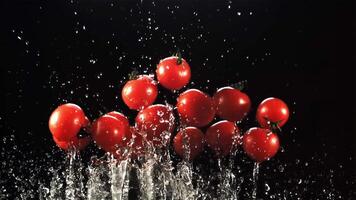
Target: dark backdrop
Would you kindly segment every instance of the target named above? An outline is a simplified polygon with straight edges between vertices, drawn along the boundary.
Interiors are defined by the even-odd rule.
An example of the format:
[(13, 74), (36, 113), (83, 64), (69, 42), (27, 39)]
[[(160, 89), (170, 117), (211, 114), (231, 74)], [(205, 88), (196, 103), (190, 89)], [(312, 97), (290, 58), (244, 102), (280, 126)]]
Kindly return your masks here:
[[(64, 102), (72, 102), (81, 106), (92, 120), (110, 110), (120, 110), (133, 119), (136, 112), (127, 110), (120, 97), (121, 88), (127, 79), (127, 74), (135, 69), (142, 73), (153, 73), (159, 60), (170, 55), (179, 47), (192, 67), (192, 82), (187, 88), (199, 88), (212, 95), (216, 88), (247, 79), (246, 93), (251, 97), (253, 108), (248, 120), (242, 125), (244, 130), (256, 124), (253, 117), (257, 104), (265, 98), (272, 96), (284, 99), (289, 105), (292, 115), (281, 136), (284, 151), (266, 166), (273, 168), (273, 162), (286, 163), (287, 170), (269, 179), (276, 182), (292, 177), (286, 189), (294, 188), (294, 180), (301, 178), (315, 181), (314, 185), (306, 184), (307, 194), (311, 195), (322, 187), (330, 187), (330, 173), (333, 178), (331, 189), (343, 197), (351, 197), (355, 188), (355, 134), (354, 33), (353, 1), (288, 1), (276, 0), (258, 1), (254, 0), (226, 1), (145, 1), (72, 0), (56, 1), (15, 0), (11, 1), (1, 1), (1, 61), (0, 67), (1, 95), (0, 123), (2, 142), (2, 187), (12, 188), (16, 180), (8, 174), (12, 168), (18, 176), (28, 178), (36, 167), (42, 173), (57, 160), (63, 159), (63, 154), (56, 150), (47, 126), (48, 118), (55, 107)], [(161, 88), (161, 96), (158, 102), (168, 101), (174, 103), (176, 95)], [(36, 175), (36, 179), (47, 179), (40, 175)], [(93, 154), (97, 152), (91, 147)]]

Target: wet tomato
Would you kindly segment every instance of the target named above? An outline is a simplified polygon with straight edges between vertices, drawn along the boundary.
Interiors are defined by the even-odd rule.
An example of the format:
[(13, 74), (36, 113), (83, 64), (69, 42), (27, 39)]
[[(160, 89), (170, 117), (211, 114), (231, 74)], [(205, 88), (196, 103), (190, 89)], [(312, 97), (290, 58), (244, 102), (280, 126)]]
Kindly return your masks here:
[(158, 93), (158, 91), (156, 83), (152, 78), (146, 75), (142, 75), (137, 78), (138, 79), (128, 81), (124, 86), (122, 90), (122, 98), (124, 102), (130, 109), (137, 110), (141, 109), (150, 105), (155, 101)]
[(208, 147), (212, 149), (218, 157), (225, 156), (231, 153), (231, 151), (235, 149), (240, 142), (239, 134), (239, 130), (237, 126), (232, 122), (225, 120), (224, 120), (214, 124), (208, 128), (205, 135), (205, 139)]
[(277, 98), (276, 98), (270, 97), (272, 98), (268, 98), (261, 102), (261, 103), (258, 107), (257, 111), (256, 118), (262, 128), (275, 128), (276, 126), (281, 127), (286, 123), (289, 117), (289, 111), (288, 107), (285, 102)]
[(80, 107), (76, 105), (71, 103), (67, 103), (60, 106), (55, 109), (52, 113), (49, 119), (49, 127), (50, 131), (57, 141), (69, 142), (70, 141), (74, 139), (72, 138), (76, 138), (81, 129), (88, 126), (89, 125), (89, 121), (86, 117), (83, 111)]
[(211, 97), (199, 90), (195, 89), (190, 89), (180, 94), (177, 101), (177, 108), (182, 124), (189, 126), (202, 127), (207, 125), (213, 120), (215, 116), (215, 112), (214, 103)]
[(124, 148), (126, 148), (127, 141), (130, 139), (131, 135), (129, 123), (127, 118), (123, 114), (116, 112), (111, 112), (106, 114), (95, 120), (92, 126), (92, 136), (97, 145), (107, 152), (113, 153), (115, 157), (118, 158), (121, 156), (119, 152)]
[(126, 145), (130, 147), (131, 149), (131, 158), (136, 158), (144, 154), (144, 149), (145, 151), (143, 144), (143, 139), (142, 137), (136, 129), (135, 127), (130, 127), (130, 131), (131, 135), (130, 135)]
[(160, 84), (164, 87), (171, 90), (178, 90), (182, 88), (186, 85), (187, 85), (191, 77), (191, 72), (189, 64), (183, 59), (176, 56), (172, 56), (161, 60), (157, 66), (157, 68), (156, 72), (157, 78)]
[(176, 136), (174, 138), (173, 144), (175, 152), (181, 157), (184, 158), (186, 155), (188, 160), (192, 160), (196, 158), (203, 150), (204, 144), (204, 135), (201, 130), (195, 127), (187, 127), (182, 130), (178, 132)]
[(89, 144), (91, 140), (90, 137), (78, 138), (76, 136), (70, 140), (68, 141), (61, 141), (57, 140), (53, 135), (53, 139), (57, 146), (62, 149), (64, 150), (68, 150), (72, 147), (78, 150), (83, 150)]
[(223, 119), (225, 119), (233, 122), (240, 121), (247, 115), (249, 111), (251, 106), (251, 102), (249, 96), (237, 89), (230, 87), (223, 87), (218, 90), (213, 97), (216, 107), (216, 111), (217, 115)]
[(175, 120), (172, 109), (171, 107), (160, 104), (152, 105), (140, 111), (136, 117), (135, 121), (137, 130), (139, 131), (141, 135), (146, 136), (146, 140), (153, 143), (157, 146), (162, 146), (163, 142), (161, 137), (165, 137), (163, 134), (165, 131), (171, 133), (174, 129), (174, 120)]
[(260, 163), (271, 158), (278, 152), (279, 146), (279, 139), (277, 135), (277, 134), (272, 133), (270, 130), (261, 128), (252, 128), (247, 131), (243, 137), (243, 146), (244, 150), (249, 157), (255, 161)]

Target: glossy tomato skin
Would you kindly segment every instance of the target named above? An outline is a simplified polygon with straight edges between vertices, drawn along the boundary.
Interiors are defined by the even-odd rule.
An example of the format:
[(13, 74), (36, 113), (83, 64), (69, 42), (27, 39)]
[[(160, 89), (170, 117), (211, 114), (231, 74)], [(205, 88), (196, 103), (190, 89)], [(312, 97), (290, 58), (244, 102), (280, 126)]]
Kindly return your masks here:
[(92, 136), (97, 145), (107, 152), (113, 153), (115, 157), (118, 158), (121, 156), (118, 152), (120, 148), (124, 147), (131, 135), (129, 123), (127, 118), (122, 114), (115, 112), (115, 118), (113, 115), (113, 111), (111, 113), (104, 115), (99, 118), (93, 123), (92, 130)]
[(83, 150), (89, 144), (91, 140), (90, 137), (80, 138), (75, 137), (68, 141), (61, 141), (57, 140), (53, 135), (53, 139), (57, 146), (62, 149), (66, 151), (69, 150), (70, 147), (72, 147), (78, 150)]
[(189, 148), (189, 160), (193, 160), (194, 159), (203, 151), (204, 143), (204, 135), (201, 130), (195, 127), (186, 127), (185, 129), (178, 132), (174, 138), (173, 142), (173, 146), (176, 153), (182, 158), (184, 157), (185, 150), (184, 148), (184, 144), (187, 144), (187, 148)]
[(216, 106), (216, 112), (219, 117), (233, 122), (240, 121), (247, 115), (250, 110), (251, 106), (251, 102), (249, 96), (237, 89), (230, 87), (223, 87), (218, 90), (213, 96), (214, 102)]
[(232, 122), (225, 120), (216, 123), (209, 127), (206, 132), (205, 137), (206, 142), (208, 147), (212, 149), (215, 153), (216, 156), (221, 157), (225, 156), (229, 154), (236, 148), (239, 143), (240, 145), (239, 131), (238, 127)]
[(155, 81), (150, 77), (146, 75), (142, 75), (137, 79), (128, 81), (124, 86), (122, 90), (122, 98), (125, 104), (131, 109), (135, 110), (139, 110), (153, 104), (156, 99), (158, 92), (157, 85)]
[(82, 109), (77, 105), (71, 103), (67, 103), (60, 106), (55, 109), (52, 113), (49, 119), (49, 127), (50, 131), (52, 134), (57, 140), (58, 141), (62, 141), (67, 142), (71, 140), (75, 137), (76, 137), (79, 132), (82, 128), (87, 126), (89, 122), (84, 113)]
[(285, 102), (277, 98), (276, 98), (270, 97), (272, 98), (268, 98), (261, 102), (261, 103), (258, 107), (257, 111), (256, 118), (262, 128), (271, 128), (271, 123), (269, 123), (269, 121), (273, 123), (278, 123), (278, 126), (281, 127), (286, 123), (289, 117), (289, 111), (288, 107)]
[(181, 123), (187, 126), (203, 127), (207, 125), (214, 119), (215, 115), (215, 108), (214, 103), (211, 97), (199, 90), (195, 89), (190, 89), (182, 93), (181, 93), (177, 100), (177, 110), (181, 119)]
[(178, 62), (178, 57), (174, 56), (161, 60), (157, 67), (156, 73), (159, 83), (164, 87), (171, 90), (178, 90), (182, 88), (189, 83), (191, 76), (191, 72), (189, 64), (188, 64), (183, 58), (181, 63), (180, 64), (176, 63)]
[(111, 116), (119, 120), (120, 121), (122, 121), (125, 125), (126, 126), (129, 122), (128, 123), (128, 118), (123, 114), (119, 112), (115, 111), (112, 111), (110, 112), (104, 115), (106, 115)]
[(173, 114), (172, 108), (161, 104), (155, 104), (157, 105), (152, 105), (140, 111), (136, 117), (135, 121), (137, 130), (142, 134), (146, 134), (146, 138), (148, 142), (153, 142), (154, 145), (158, 146), (162, 146), (162, 133), (165, 131), (172, 133), (174, 129), (174, 122), (175, 118)]
[(273, 157), (278, 151), (280, 145), (278, 136), (270, 131), (271, 130), (260, 128), (252, 128), (247, 131), (243, 137), (243, 146), (244, 150), (249, 157), (255, 161), (259, 163), (269, 159)]

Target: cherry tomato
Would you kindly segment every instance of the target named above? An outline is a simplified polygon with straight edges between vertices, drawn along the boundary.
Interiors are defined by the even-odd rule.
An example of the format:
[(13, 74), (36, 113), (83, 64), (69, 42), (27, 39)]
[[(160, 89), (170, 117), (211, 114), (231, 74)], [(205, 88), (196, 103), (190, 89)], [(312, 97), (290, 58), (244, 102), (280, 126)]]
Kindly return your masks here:
[(215, 94), (213, 98), (216, 106), (216, 111), (218, 116), (222, 118), (233, 122), (240, 121), (247, 115), (250, 109), (251, 105), (250, 98), (244, 93), (237, 89), (235, 89), (231, 87), (223, 87), (218, 90)]
[(205, 139), (209, 148), (210, 148), (214, 151), (217, 156), (225, 156), (229, 154), (235, 147), (236, 149), (236, 145), (240, 143), (239, 138), (239, 130), (237, 126), (232, 122), (231, 122), (225, 120), (218, 122), (209, 127), (205, 135)]
[(72, 139), (68, 141), (61, 141), (57, 140), (53, 135), (53, 140), (54, 140), (57, 146), (64, 150), (68, 150), (71, 146), (75, 148), (76, 149), (81, 150), (85, 149), (85, 147), (91, 142), (90, 137), (78, 138), (76, 136)]
[(52, 113), (49, 119), (49, 127), (50, 131), (52, 134), (57, 140), (58, 141), (62, 141), (67, 142), (78, 136), (77, 135), (81, 129), (89, 125), (89, 121), (86, 117), (83, 111), (80, 107), (76, 105), (71, 103), (67, 103), (60, 106), (55, 109)]
[(137, 79), (128, 81), (124, 86), (122, 90), (122, 98), (124, 102), (130, 109), (137, 110), (141, 109), (150, 105), (155, 101), (158, 93), (158, 91), (156, 83), (153, 79), (146, 75), (142, 75)]
[[(173, 144), (175, 152), (182, 158), (186, 155), (184, 153), (188, 153), (188, 160), (192, 160), (196, 158), (203, 150), (204, 142), (204, 135), (201, 130), (195, 127), (186, 127), (185, 129), (178, 132), (174, 139)], [(187, 151), (188, 149), (188, 152), (184, 152)], [(183, 145), (185, 144), (186, 146)]]
[(271, 158), (278, 152), (279, 146), (279, 139), (277, 135), (277, 134), (272, 133), (270, 130), (261, 128), (252, 128), (247, 131), (243, 137), (243, 146), (244, 150), (250, 158), (260, 163)]
[(146, 140), (149, 141), (158, 146), (162, 146), (162, 132), (167, 131), (171, 134), (174, 129), (174, 121), (175, 119), (173, 113), (172, 108), (161, 104), (152, 105), (140, 111), (136, 117), (135, 122), (136, 120), (136, 126), (138, 130), (141, 134), (146, 135)]
[(189, 64), (183, 59), (175, 56), (172, 56), (161, 60), (157, 67), (156, 73), (159, 83), (164, 87), (171, 90), (178, 90), (182, 88), (186, 85), (187, 85), (191, 77), (191, 72)]
[(286, 104), (281, 100), (280, 99), (271, 97), (272, 98), (268, 98), (261, 102), (261, 103), (258, 107), (256, 117), (261, 127), (266, 128), (275, 128), (274, 126), (282, 127), (287, 121), (289, 117), (289, 110)]
[(181, 94), (178, 98), (177, 103), (177, 109), (181, 119), (181, 122), (185, 125), (189, 126), (202, 127), (209, 124), (213, 120), (215, 116), (215, 112), (214, 103), (211, 97), (199, 90), (195, 89), (189, 89)]
[(106, 151), (112, 153), (117, 159), (121, 156), (119, 152), (122, 147), (126, 147), (127, 142), (131, 135), (129, 123), (127, 118), (123, 114), (116, 112), (111, 112), (105, 115), (104, 115), (99, 118), (93, 123), (92, 130), (92, 136), (97, 145)]
[(128, 120), (126, 116), (123, 114), (119, 112), (115, 111), (112, 111), (104, 115), (108, 115), (113, 117), (119, 120), (124, 121)]

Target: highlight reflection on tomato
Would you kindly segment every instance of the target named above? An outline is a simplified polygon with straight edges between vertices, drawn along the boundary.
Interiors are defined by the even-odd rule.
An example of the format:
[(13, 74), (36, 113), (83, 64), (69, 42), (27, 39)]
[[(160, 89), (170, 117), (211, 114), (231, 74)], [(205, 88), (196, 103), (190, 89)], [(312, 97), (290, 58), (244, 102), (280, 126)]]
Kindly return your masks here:
[(172, 56), (161, 60), (157, 66), (157, 68), (156, 72), (157, 78), (160, 84), (164, 87), (171, 90), (178, 90), (182, 88), (186, 85), (187, 85), (189, 81), (191, 76), (191, 72), (189, 64), (182, 58), (180, 58), (176, 56)]
[(213, 97), (216, 107), (216, 111), (217, 115), (223, 119), (225, 119), (233, 122), (240, 121), (247, 115), (249, 111), (251, 106), (251, 102), (249, 97), (244, 93), (237, 89), (230, 87), (223, 87), (218, 90)]
[(186, 127), (185, 129), (178, 132), (174, 138), (173, 145), (175, 152), (182, 158), (187, 154), (189, 160), (193, 160), (194, 159), (203, 151), (204, 141), (204, 135), (201, 130), (195, 127)]
[(199, 90), (195, 89), (189, 89), (181, 94), (178, 98), (177, 103), (177, 109), (180, 116), (181, 122), (183, 124), (189, 126), (202, 127), (207, 125), (214, 119), (215, 115), (215, 110), (214, 103), (211, 97)]
[(49, 119), (49, 127), (50, 131), (57, 141), (62, 141), (67, 142), (78, 136), (77, 135), (81, 129), (89, 125), (89, 121), (86, 117), (82, 109), (77, 105), (70, 103), (68, 103), (58, 106), (52, 113)]
[(243, 138), (243, 146), (244, 150), (249, 157), (257, 162), (262, 162), (271, 158), (278, 152), (279, 146), (279, 139), (277, 135), (277, 134), (271, 132), (270, 130), (261, 128), (250, 128), (245, 134)]
[(270, 97), (272, 98), (268, 98), (261, 102), (261, 103), (258, 107), (256, 115), (256, 118), (262, 128), (275, 128), (275, 126), (282, 127), (287, 121), (289, 117), (289, 111), (288, 107), (285, 102), (277, 98), (276, 98)]
[(238, 146), (234, 146), (234, 145), (238, 145), (240, 143), (239, 138), (239, 130), (235, 123), (225, 120), (218, 122), (209, 127), (205, 135), (205, 139), (208, 146), (210, 148), (214, 151), (217, 156), (225, 156), (229, 154), (233, 150)]
[(162, 132), (167, 131), (171, 134), (174, 129), (174, 121), (175, 119), (173, 113), (172, 108), (161, 104), (155, 104), (157, 105), (152, 105), (140, 111), (136, 117), (135, 122), (136, 120), (136, 126), (138, 131), (143, 134), (146, 134), (146, 140), (158, 146), (162, 146)]
[(119, 157), (122, 155), (118, 155), (118, 150), (123, 147), (126, 147), (127, 140), (129, 139), (131, 134), (128, 120), (123, 114), (115, 112), (111, 112), (98, 118), (93, 124), (92, 129), (92, 136), (97, 145), (106, 151), (112, 153), (117, 157)]
[(158, 92), (157, 86), (155, 81), (150, 77), (146, 75), (143, 75), (138, 77), (137, 79), (128, 81), (124, 86), (122, 90), (122, 98), (124, 102), (129, 108), (134, 110), (138, 110), (153, 104), (156, 99)]

